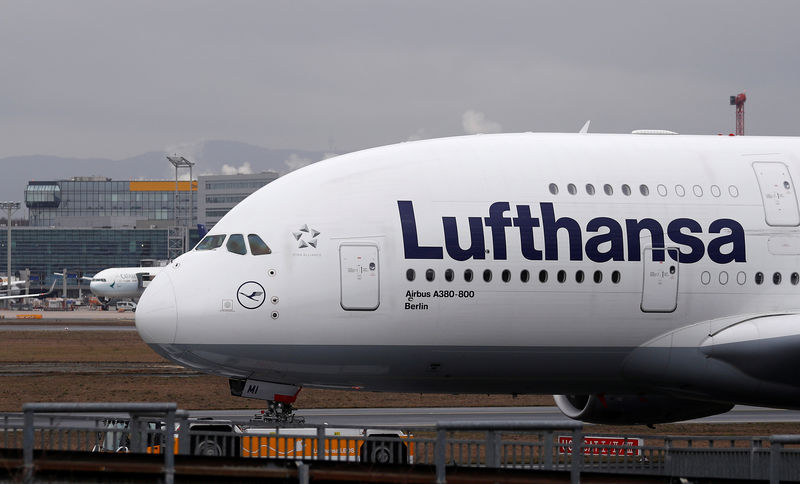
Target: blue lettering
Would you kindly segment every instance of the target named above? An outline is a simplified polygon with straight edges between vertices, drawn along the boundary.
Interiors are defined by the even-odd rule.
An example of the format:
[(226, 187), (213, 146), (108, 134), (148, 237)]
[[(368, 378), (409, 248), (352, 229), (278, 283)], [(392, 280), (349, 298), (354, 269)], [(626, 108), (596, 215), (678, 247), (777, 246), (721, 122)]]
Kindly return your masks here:
[(570, 252), (570, 260), (577, 261), (582, 260), (582, 243), (580, 226), (576, 220), (566, 217), (556, 219), (554, 211), (553, 204), (549, 202), (540, 203), (540, 208), (542, 215), (545, 243), (545, 256), (546, 260), (558, 260), (558, 232), (561, 228), (567, 230)]
[[(587, 225), (587, 232), (599, 232), (601, 227), (606, 227), (608, 232), (594, 236), (587, 240), (585, 249), (587, 258), (597, 263), (606, 262), (611, 260), (618, 261), (624, 261), (623, 233), (622, 227), (616, 220), (606, 217), (599, 217), (589, 221)], [(604, 252), (600, 252), (600, 246), (607, 243), (609, 244), (608, 250)]]
[[(693, 233), (701, 233), (702, 229), (699, 223), (694, 220), (686, 218), (679, 218), (669, 223), (668, 228), (669, 239), (678, 244), (688, 246), (691, 250), (687, 253), (681, 250), (678, 257), (680, 263), (694, 263), (699, 261), (703, 256), (705, 252), (705, 248), (703, 242), (699, 238), (680, 232), (684, 227)], [(670, 256), (674, 259), (674, 255), (670, 252)]]
[[(628, 250), (628, 256), (630, 261), (640, 261), (642, 252), (640, 241), (642, 229), (650, 231), (651, 245), (654, 248), (664, 248), (664, 236), (662, 226), (656, 221), (650, 218), (646, 218), (640, 221), (633, 219), (626, 219)], [(664, 251), (657, 251), (653, 250), (653, 261), (664, 262)]]
[[(583, 245), (583, 229), (577, 220), (569, 217), (557, 217), (552, 202), (539, 202), (540, 218), (532, 216), (530, 205), (515, 205), (516, 217), (511, 214), (510, 202), (494, 202), (490, 204), (487, 217), (467, 217), (469, 232), (469, 244), (462, 248), (459, 237), (459, 220), (453, 216), (442, 216), (444, 246), (422, 246), (419, 242), (413, 201), (398, 201), (405, 259), (443, 259), (445, 250), (450, 258), (457, 261), (484, 260), (487, 254), (485, 228), (490, 229), (493, 260), (508, 260), (507, 227), (518, 228), (521, 254), (526, 260), (559, 260), (559, 236), (566, 236), (569, 249), (569, 260), (580, 261), (585, 257), (594, 262), (625, 261), (641, 261), (643, 246), (652, 246), (653, 261), (662, 262), (666, 260), (665, 240), (681, 246), (679, 253), (669, 252), (670, 259), (679, 259), (681, 263), (696, 263), (706, 255), (715, 263), (746, 262), (746, 242), (744, 229), (740, 223), (731, 219), (719, 219), (709, 223), (708, 234), (723, 234), (709, 241), (707, 248), (702, 237), (694, 234), (703, 234), (703, 228), (698, 221), (688, 218), (677, 218), (669, 222), (665, 238), (664, 226), (652, 218), (626, 219), (624, 225), (611, 217), (595, 217), (586, 222), (585, 232), (592, 234)], [(535, 246), (535, 229), (539, 229), (544, 239), (544, 252)]]
[(441, 247), (419, 247), (415, 216), (412, 201), (397, 201), (400, 216), (405, 258), (408, 259), (443, 259), (443, 252)]
[(516, 205), (518, 217), (513, 218), (513, 225), (519, 228), (522, 255), (528, 260), (542, 260), (542, 251), (535, 248), (534, 239), (533, 228), (541, 226), (538, 218), (532, 218), (529, 205)]
[(503, 216), (503, 213), (510, 210), (508, 202), (494, 202), (489, 209), (489, 216), (484, 219), (485, 225), (491, 228), (493, 244), (494, 260), (507, 260), (506, 246), (505, 228), (512, 225), (511, 219)]
[(459, 242), (457, 222), (455, 217), (442, 217), (444, 229), (445, 241), (447, 252), (452, 259), (459, 261), (467, 260), (471, 258), (480, 259), (485, 259), (485, 246), (482, 221), (481, 217), (468, 217), (471, 241), (468, 249), (462, 249)]
[[(709, 227), (709, 233), (721, 233), (726, 228), (731, 230), (731, 234), (718, 237), (710, 241), (708, 248), (708, 254), (710, 259), (716, 263), (721, 264), (725, 264), (731, 262), (746, 262), (745, 241), (745, 235), (743, 227), (737, 221), (730, 219), (720, 219), (711, 223)], [(722, 247), (731, 243), (730, 252), (722, 253)]]

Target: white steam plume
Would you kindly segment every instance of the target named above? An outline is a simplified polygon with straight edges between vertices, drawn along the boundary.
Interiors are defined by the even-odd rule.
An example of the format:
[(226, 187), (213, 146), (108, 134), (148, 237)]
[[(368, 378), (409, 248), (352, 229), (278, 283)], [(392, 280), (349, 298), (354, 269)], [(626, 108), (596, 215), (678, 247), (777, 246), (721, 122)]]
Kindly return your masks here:
[(497, 122), (487, 119), (484, 113), (469, 108), (462, 116), (462, 124), (464, 131), (468, 134), (491, 133), (498, 133), (502, 131), (502, 126)]

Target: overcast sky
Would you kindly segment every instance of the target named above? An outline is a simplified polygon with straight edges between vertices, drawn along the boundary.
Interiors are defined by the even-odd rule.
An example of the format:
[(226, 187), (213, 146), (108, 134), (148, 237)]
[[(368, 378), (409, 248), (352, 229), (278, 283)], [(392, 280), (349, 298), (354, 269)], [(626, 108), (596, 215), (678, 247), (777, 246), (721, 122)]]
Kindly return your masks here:
[(272, 148), (343, 151), (407, 140), (463, 134), (467, 132), (576, 131), (590, 118), (592, 132), (626, 132), (641, 128), (671, 129), (683, 133), (712, 134), (734, 131), (734, 108), (728, 105), (728, 96), (747, 89), (747, 135), (800, 135), (797, 104), (800, 97), (800, 2), (794, 1), (480, 1), (189, 1), (24, 1), (0, 0), (0, 157), (30, 154), (120, 158), (208, 139), (230, 139)]

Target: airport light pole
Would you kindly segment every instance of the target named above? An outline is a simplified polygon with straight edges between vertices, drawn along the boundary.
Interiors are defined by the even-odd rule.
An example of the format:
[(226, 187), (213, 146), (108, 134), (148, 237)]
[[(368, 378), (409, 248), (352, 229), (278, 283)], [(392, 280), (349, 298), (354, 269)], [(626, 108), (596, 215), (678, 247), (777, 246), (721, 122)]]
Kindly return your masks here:
[(5, 210), (7, 214), (7, 269), (8, 283), (7, 288), (9, 296), (11, 293), (12, 272), (11, 255), (11, 218), (14, 212), (20, 209), (20, 202), (0, 202), (0, 209)]
[[(188, 248), (189, 228), (192, 222), (193, 208), (192, 197), (193, 199), (192, 182), (192, 168), (195, 163), (188, 161), (185, 157), (175, 155), (166, 157), (171, 164), (175, 167), (175, 191), (173, 201), (173, 212), (175, 229), (182, 233), (182, 246), (180, 252), (176, 256), (183, 252)], [(178, 201), (179, 188), (178, 177), (178, 168), (189, 168), (189, 207), (188, 209), (189, 217), (188, 221), (183, 227), (180, 223)]]

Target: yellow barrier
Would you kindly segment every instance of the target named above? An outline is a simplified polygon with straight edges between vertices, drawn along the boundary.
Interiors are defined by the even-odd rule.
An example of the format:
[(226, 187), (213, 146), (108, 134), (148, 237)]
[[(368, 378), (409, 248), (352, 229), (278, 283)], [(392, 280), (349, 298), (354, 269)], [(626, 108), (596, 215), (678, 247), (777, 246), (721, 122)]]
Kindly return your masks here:
[(18, 319), (42, 319), (42, 315), (40, 314), (17, 314), (16, 317)]

